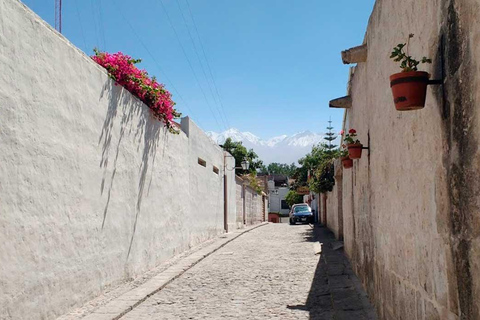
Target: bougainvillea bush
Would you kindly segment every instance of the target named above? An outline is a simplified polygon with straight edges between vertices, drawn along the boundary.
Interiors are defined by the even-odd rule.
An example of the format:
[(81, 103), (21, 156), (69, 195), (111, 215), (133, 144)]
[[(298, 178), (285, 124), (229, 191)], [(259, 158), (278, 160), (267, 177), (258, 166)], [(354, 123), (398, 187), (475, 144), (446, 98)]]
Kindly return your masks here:
[(142, 61), (139, 59), (135, 59), (120, 52), (112, 54), (98, 51), (97, 49), (94, 49), (95, 54), (92, 59), (107, 70), (109, 75), (115, 82), (123, 87), (137, 97), (151, 109), (154, 117), (163, 122), (170, 132), (174, 133), (178, 133), (174, 124), (174, 119), (178, 118), (182, 115), (174, 109), (175, 103), (173, 101), (170, 92), (165, 89), (164, 85), (157, 82), (155, 77), (150, 77), (146, 71), (139, 69), (134, 65)]

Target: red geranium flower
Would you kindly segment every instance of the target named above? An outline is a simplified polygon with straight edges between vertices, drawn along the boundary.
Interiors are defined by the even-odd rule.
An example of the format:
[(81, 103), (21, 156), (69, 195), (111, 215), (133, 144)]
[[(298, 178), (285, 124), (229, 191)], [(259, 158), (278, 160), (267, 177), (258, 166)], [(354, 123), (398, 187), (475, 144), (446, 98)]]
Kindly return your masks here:
[(356, 132), (356, 130), (354, 129), (350, 129), (349, 132), (351, 134), (355, 134)]

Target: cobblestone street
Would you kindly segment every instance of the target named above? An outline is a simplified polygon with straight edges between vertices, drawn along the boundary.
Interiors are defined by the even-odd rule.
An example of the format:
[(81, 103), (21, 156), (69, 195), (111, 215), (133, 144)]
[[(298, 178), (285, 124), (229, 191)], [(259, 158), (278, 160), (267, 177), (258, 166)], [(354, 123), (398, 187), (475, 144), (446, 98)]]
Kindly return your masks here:
[[(299, 319), (374, 319), (374, 313), (366, 296), (352, 272), (341, 250), (337, 251), (332, 250), (333, 235), (326, 229), (318, 227), (313, 228), (307, 225), (270, 224), (250, 231), (228, 244), (199, 263), (125, 315), (122, 319)], [(321, 256), (315, 253), (315, 240), (319, 240), (323, 245)]]

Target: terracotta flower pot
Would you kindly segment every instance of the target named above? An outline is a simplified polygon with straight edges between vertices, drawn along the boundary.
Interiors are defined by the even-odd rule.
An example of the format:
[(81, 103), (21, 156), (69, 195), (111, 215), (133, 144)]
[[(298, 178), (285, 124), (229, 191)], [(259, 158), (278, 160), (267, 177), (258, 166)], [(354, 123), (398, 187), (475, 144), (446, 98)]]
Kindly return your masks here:
[(402, 111), (415, 110), (423, 108), (425, 104), (427, 87), (430, 75), (427, 72), (415, 71), (403, 72), (391, 75), (390, 78), (390, 85), (392, 90), (395, 106), (397, 110)]
[(355, 143), (357, 144), (348, 144), (347, 146), (350, 160), (351, 159), (357, 159), (361, 158), (362, 151), (363, 145), (359, 143)]
[(347, 156), (348, 157), (342, 157), (341, 159), (343, 167), (343, 168), (347, 169), (353, 167), (353, 160), (351, 159)]

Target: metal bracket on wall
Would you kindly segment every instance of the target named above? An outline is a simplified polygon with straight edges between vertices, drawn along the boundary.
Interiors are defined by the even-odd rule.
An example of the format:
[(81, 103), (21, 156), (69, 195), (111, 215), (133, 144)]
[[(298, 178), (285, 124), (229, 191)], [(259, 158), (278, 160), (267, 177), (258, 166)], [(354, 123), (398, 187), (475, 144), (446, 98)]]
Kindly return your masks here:
[(445, 78), (444, 75), (445, 74), (444, 69), (444, 40), (443, 36), (441, 36), (440, 41), (440, 64), (441, 68), (440, 69), (440, 73), (441, 79), (431, 80), (428, 81), (427, 85), (443, 85), (444, 83)]
[(443, 85), (444, 83), (444, 81), (442, 80), (429, 80), (427, 84), (430, 85)]
[(368, 150), (368, 161), (370, 165), (370, 133), (368, 129), (367, 136), (368, 147), (362, 147), (362, 149), (364, 149)]

